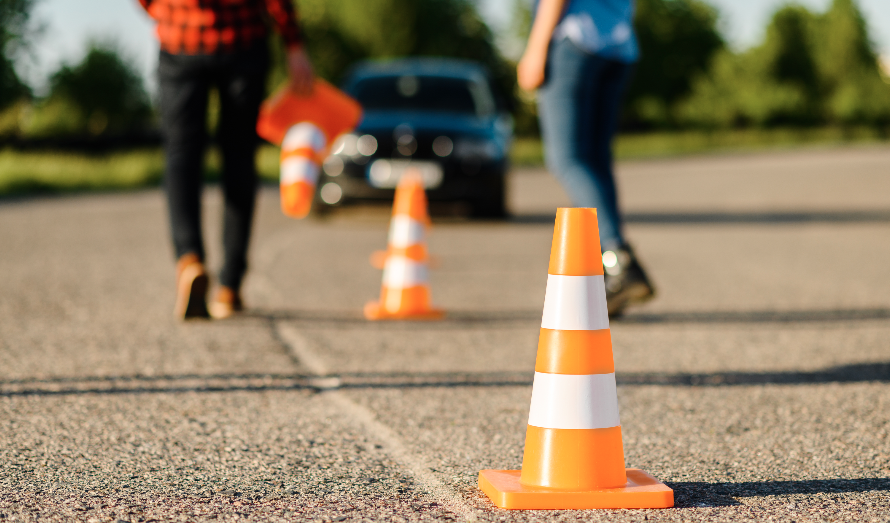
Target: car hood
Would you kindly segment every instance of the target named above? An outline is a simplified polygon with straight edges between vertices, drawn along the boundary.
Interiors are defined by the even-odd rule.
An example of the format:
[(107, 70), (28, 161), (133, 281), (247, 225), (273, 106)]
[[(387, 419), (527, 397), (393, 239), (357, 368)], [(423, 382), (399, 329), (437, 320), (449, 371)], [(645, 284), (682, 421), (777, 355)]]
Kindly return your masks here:
[(415, 133), (433, 133), (473, 135), (485, 136), (492, 133), (493, 118), (480, 118), (470, 115), (459, 115), (440, 113), (399, 112), (367, 111), (357, 129), (358, 132), (377, 134), (390, 134), (397, 126), (406, 125), (412, 128)]

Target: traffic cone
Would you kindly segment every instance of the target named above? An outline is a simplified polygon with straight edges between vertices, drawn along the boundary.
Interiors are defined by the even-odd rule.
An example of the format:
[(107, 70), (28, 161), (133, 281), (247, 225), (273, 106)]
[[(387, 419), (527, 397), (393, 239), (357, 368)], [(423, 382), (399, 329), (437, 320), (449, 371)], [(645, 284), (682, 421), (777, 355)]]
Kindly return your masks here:
[(367, 303), (364, 309), (365, 317), (370, 320), (391, 319), (439, 319), (444, 317), (444, 311), (432, 307), (428, 279), (428, 257), (425, 242), (425, 236), (429, 223), (426, 195), (419, 174), (414, 171), (408, 171), (402, 177), (396, 190), (389, 236), (389, 245), (385, 255), (384, 270), (380, 301)]
[(428, 212), (427, 202), (420, 173), (415, 169), (409, 168), (400, 179), (395, 194), (392, 218), (389, 229), (387, 249), (372, 252), (369, 261), (373, 268), (384, 270), (388, 259), (392, 256), (405, 256), (415, 260), (424, 261), (429, 267), (431, 260), (425, 245), (425, 236), (426, 230), (431, 222)]
[(280, 171), (280, 197), (282, 210), (285, 215), (295, 218), (303, 218), (309, 213), (314, 195), (320, 171), (321, 157), (327, 142), (325, 135), (315, 124), (308, 122), (302, 122), (290, 127), (281, 144)]
[(354, 129), (362, 117), (361, 106), (353, 99), (335, 87), (320, 79), (315, 79), (310, 96), (296, 95), (287, 84), (262, 103), (256, 127), (258, 135), (272, 143), (281, 145), (281, 204), (284, 214), (294, 218), (303, 218), (310, 212), (321, 164), (327, 152), (328, 145), (334, 143), (337, 137)]
[(596, 211), (589, 208), (560, 208), (557, 212), (538, 349), (522, 470), (481, 470), (477, 486), (499, 507), (513, 509), (667, 508), (673, 506), (673, 490), (641, 470), (625, 467)]
[(342, 91), (321, 79), (316, 78), (310, 95), (302, 96), (293, 92), (289, 85), (283, 86), (262, 103), (257, 121), (256, 129), (259, 136), (273, 144), (280, 145), (288, 131), (298, 122), (311, 122), (323, 131), (328, 143), (333, 143), (337, 137), (354, 129), (362, 119), (362, 109), (359, 103)]

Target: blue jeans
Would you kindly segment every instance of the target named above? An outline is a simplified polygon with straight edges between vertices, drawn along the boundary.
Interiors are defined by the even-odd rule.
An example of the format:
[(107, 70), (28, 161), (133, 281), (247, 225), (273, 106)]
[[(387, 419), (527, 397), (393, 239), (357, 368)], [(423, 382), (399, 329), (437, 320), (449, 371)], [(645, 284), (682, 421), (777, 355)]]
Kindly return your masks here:
[(545, 149), (547, 167), (559, 179), (575, 206), (597, 208), (601, 244), (604, 251), (616, 248), (624, 243), (621, 217), (619, 212), (614, 179), (611, 143), (616, 128), (621, 97), (632, 68), (631, 64), (603, 58), (583, 51), (567, 39), (551, 42), (548, 56), (545, 82), (538, 92), (539, 115)]

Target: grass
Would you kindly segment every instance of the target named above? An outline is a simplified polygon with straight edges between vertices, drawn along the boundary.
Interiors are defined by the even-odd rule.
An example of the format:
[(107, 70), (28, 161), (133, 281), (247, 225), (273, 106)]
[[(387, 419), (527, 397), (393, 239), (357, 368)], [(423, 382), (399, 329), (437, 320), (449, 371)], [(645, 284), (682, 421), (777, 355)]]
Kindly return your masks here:
[[(743, 152), (794, 148), (802, 146), (827, 146), (884, 142), (890, 141), (890, 129), (878, 129), (871, 127), (855, 127), (849, 128), (826, 127), (822, 128), (800, 129), (791, 128), (705, 131), (657, 132), (641, 134), (619, 134), (615, 144), (615, 157), (620, 160), (665, 157), (718, 152)], [(519, 166), (537, 166), (543, 164), (543, 146), (538, 138), (520, 138), (515, 140), (511, 156), (512, 164)]]
[[(160, 149), (138, 150), (101, 155), (49, 152), (24, 152), (7, 149), (0, 151), (0, 195), (101, 190), (122, 190), (158, 185), (162, 177), (164, 162)], [(628, 134), (619, 136), (615, 143), (617, 159), (631, 159), (665, 157), (703, 153), (784, 149), (805, 146), (830, 146), (842, 144), (890, 143), (890, 129), (828, 127), (830, 128), (798, 129), (662, 132), (642, 134)], [(538, 166), (543, 164), (543, 147), (539, 139), (520, 138), (515, 140), (511, 155), (513, 166)], [(260, 148), (257, 159), (258, 170), (262, 180), (275, 183), (278, 178), (278, 149), (267, 145)], [(220, 158), (217, 150), (211, 150), (206, 157), (205, 179), (212, 181), (219, 178)]]
[(40, 192), (55, 192), (126, 189), (158, 184), (163, 171), (163, 156), (160, 150), (134, 151), (103, 155), (89, 155), (73, 153), (20, 152), (4, 149), (0, 154), (0, 194), (16, 194)]
[[(14, 195), (38, 193), (53, 193), (79, 191), (103, 191), (124, 190), (159, 185), (163, 176), (164, 158), (161, 149), (140, 150), (105, 154), (91, 154), (60, 152), (21, 152), (8, 149), (0, 151), (0, 195)], [(278, 181), (278, 149), (267, 145), (261, 149), (258, 155), (258, 169), (263, 180)], [(220, 157), (217, 151), (211, 150), (206, 157), (205, 180), (212, 181), (219, 179)]]

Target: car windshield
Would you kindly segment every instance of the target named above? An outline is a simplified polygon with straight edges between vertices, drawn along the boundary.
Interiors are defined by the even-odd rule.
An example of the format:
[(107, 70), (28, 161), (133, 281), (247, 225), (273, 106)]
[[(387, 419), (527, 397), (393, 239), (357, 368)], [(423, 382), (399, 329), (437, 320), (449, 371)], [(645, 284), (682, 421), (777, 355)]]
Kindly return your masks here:
[(355, 97), (366, 110), (441, 112), (487, 116), (493, 112), (494, 104), (490, 92), (485, 84), (476, 80), (429, 76), (401, 75), (403, 76), (385, 76), (371, 77), (360, 80), (352, 90)]

